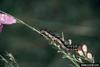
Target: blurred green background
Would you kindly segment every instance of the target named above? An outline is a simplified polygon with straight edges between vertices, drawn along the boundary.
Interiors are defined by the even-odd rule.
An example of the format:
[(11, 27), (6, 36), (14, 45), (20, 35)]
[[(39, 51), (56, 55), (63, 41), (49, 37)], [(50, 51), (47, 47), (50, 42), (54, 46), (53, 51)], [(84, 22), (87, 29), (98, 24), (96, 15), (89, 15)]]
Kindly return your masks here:
[[(35, 27), (38, 29), (47, 29), (59, 35), (61, 35), (61, 32), (64, 32), (66, 40), (67, 39), (69, 38), (72, 39), (74, 44), (78, 44), (85, 43), (88, 45), (88, 50), (94, 54), (96, 62), (100, 63), (100, 22), (100, 0), (0, 0), (0, 10), (4, 11), (11, 14), (12, 15)], [(19, 24), (14, 24), (16, 25), (7, 26), (5, 27), (3, 32), (1, 33), (0, 34), (0, 52), (1, 54), (5, 51), (11, 52), (14, 56), (20, 67), (72, 67), (71, 63), (69, 60), (61, 58), (61, 55), (56, 53), (57, 50), (53, 48), (52, 49), (48, 42), (47, 40), (46, 40), (35, 32), (34, 32), (23, 25)]]

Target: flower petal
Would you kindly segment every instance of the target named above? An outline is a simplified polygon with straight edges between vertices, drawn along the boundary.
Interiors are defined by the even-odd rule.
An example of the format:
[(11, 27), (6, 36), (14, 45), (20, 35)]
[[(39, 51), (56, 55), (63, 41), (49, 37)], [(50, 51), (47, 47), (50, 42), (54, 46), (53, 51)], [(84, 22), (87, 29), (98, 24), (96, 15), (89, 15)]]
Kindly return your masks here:
[(9, 24), (7, 25), (12, 24), (16, 23), (16, 19), (12, 16), (8, 14), (4, 13), (0, 13), (0, 23), (3, 24)]

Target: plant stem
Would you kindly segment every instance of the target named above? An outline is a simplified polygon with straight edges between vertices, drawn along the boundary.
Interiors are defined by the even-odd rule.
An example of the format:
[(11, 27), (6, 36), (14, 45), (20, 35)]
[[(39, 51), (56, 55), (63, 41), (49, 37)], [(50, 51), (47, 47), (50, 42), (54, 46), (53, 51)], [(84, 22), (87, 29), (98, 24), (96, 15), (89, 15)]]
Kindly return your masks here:
[(16, 20), (23, 24), (24, 25), (31, 29), (39, 34), (40, 34), (40, 31), (33, 27), (27, 24), (21, 20), (16, 18)]
[(70, 59), (70, 60), (76, 67), (80, 67), (78, 63), (73, 60), (74, 59), (70, 57), (66, 57), (69, 59)]
[[(58, 47), (57, 46), (54, 42), (53, 44), (54, 46), (58, 48), (58, 50), (62, 50), (61, 51), (66, 57), (67, 58), (77, 67), (80, 67), (78, 63), (73, 60), (73, 58), (72, 58), (68, 55), (67, 55), (65, 51)], [(39, 34), (44, 36), (46, 39), (45, 35), (41, 34), (41, 32), (35, 28), (27, 24), (21, 20), (16, 18), (17, 22), (18, 20), (20, 24), (21, 23), (31, 29)]]
[(58, 48), (59, 51), (60, 49), (61, 53), (63, 53), (66, 57), (67, 58), (77, 67), (80, 67), (78, 63), (74, 61), (74, 59), (70, 57), (72, 56), (69, 55), (63, 50), (59, 47), (57, 47), (57, 46), (54, 42), (54, 46)]

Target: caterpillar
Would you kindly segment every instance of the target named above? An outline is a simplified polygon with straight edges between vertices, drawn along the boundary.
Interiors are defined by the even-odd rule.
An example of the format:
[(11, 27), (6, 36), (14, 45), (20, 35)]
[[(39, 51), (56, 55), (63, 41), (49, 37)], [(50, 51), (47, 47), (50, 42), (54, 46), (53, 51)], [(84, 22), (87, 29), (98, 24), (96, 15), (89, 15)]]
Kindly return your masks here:
[(41, 34), (45, 35), (45, 36), (54, 42), (58, 44), (59, 44), (60, 47), (65, 49), (68, 50), (77, 50), (77, 46), (75, 45), (69, 45), (71, 44), (70, 40), (68, 41), (63, 40), (63, 39), (58, 36), (57, 36), (54, 34), (53, 34), (50, 32), (46, 30), (41, 30)]

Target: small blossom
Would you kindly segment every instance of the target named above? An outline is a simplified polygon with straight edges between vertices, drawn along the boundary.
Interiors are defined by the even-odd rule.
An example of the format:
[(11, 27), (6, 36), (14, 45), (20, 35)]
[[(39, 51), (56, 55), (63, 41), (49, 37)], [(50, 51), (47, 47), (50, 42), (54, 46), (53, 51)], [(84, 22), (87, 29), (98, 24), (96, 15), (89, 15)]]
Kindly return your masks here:
[(84, 56), (84, 54), (82, 50), (82, 47), (80, 45), (77, 49), (77, 53), (81, 56)]
[(87, 54), (87, 58), (90, 59), (92, 59), (93, 58), (91, 53), (89, 51)]
[(87, 47), (84, 43), (84, 45), (82, 45), (82, 49), (86, 56), (87, 51)]
[(71, 39), (67, 40), (69, 41), (69, 45), (73, 44), (72, 43), (72, 40)]
[(16, 23), (16, 19), (12, 16), (6, 13), (0, 13), (0, 32), (1, 32), (4, 24), (8, 25)]
[(78, 49), (78, 51), (77, 51), (80, 56), (83, 56), (84, 55), (82, 50)]

